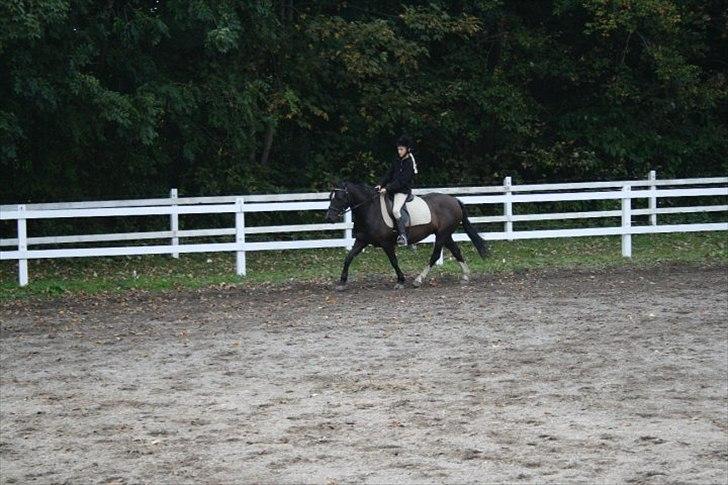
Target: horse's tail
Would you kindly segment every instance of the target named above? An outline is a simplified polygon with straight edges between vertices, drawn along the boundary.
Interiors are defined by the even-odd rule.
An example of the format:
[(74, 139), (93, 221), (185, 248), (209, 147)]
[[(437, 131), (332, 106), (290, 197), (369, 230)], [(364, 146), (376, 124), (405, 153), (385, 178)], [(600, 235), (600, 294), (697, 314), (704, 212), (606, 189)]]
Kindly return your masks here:
[(459, 199), (458, 201), (463, 215), (462, 222), (463, 227), (472, 242), (476, 248), (482, 259), (489, 255), (490, 251), (484, 239), (479, 234), (470, 221), (464, 204)]

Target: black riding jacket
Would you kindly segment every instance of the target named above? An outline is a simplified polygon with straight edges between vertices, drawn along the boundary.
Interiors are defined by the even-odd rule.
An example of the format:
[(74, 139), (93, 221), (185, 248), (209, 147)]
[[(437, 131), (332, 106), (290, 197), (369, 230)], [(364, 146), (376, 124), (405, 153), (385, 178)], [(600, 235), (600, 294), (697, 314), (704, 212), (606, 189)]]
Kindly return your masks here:
[(414, 176), (414, 170), (413, 159), (409, 153), (403, 158), (397, 158), (393, 163), (387, 173), (380, 181), (379, 185), (386, 189), (390, 194), (399, 193), (411, 194)]

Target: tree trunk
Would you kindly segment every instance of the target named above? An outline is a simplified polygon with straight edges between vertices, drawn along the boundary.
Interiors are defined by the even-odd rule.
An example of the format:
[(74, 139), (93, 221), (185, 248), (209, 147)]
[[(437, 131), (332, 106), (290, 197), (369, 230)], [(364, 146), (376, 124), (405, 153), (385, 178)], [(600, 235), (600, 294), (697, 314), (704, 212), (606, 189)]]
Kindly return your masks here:
[(272, 121), (268, 126), (265, 137), (263, 150), (260, 161), (261, 165), (268, 165), (269, 157), (274, 135), (275, 131), (274, 123)]

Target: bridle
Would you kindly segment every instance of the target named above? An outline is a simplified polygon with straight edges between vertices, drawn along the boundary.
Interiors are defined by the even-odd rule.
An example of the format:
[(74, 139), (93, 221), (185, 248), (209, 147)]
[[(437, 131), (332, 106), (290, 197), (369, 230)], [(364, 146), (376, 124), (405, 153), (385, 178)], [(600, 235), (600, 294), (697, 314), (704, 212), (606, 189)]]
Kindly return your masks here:
[(336, 212), (340, 216), (350, 211), (352, 211), (364, 205), (369, 203), (379, 196), (381, 194), (377, 193), (375, 195), (368, 199), (356, 205), (352, 206), (350, 196), (348, 189), (345, 187), (343, 188), (334, 188), (331, 193), (332, 197), (330, 198), (333, 199), (333, 194), (337, 192), (343, 192), (346, 194), (346, 198), (349, 208), (347, 209), (340, 209), (331, 207), (330, 209)]

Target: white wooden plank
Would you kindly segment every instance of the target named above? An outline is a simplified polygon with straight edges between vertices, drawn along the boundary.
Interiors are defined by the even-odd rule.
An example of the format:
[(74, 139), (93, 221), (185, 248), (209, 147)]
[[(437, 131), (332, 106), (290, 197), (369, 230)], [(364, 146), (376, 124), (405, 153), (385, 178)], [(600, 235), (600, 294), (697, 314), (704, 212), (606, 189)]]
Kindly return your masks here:
[[(164, 239), (172, 236), (170, 231), (157, 231), (153, 232), (144, 232), (122, 233), (100, 234), (37, 237), (28, 238), (28, 246), (59, 244), (84, 243), (91, 242), (107, 242), (112, 241), (135, 240)], [(17, 239), (1, 239), (0, 246), (17, 246)]]
[[(171, 231), (152, 231), (148, 232), (139, 232), (59, 236), (52, 236), (28, 238), (29, 246), (116, 241), (133, 240), (149, 240), (170, 238), (172, 235)], [(348, 225), (344, 223), (336, 223), (332, 224), (309, 224), (266, 226), (254, 226), (246, 228), (246, 234), (264, 234), (310, 232), (316, 232), (339, 231), (353, 228), (353, 223)], [(179, 238), (206, 237), (231, 236), (235, 234), (235, 228), (219, 228), (211, 229), (179, 230), (178, 234)], [(17, 246), (17, 238), (0, 239), (0, 246)]]
[(319, 210), (326, 210), (329, 206), (329, 201), (325, 202), (285, 202), (263, 203), (256, 203), (246, 204), (246, 212), (250, 213), (253, 212), (269, 212), (292, 211)]
[(295, 241), (279, 241), (257, 242), (250, 242), (246, 243), (246, 250), (249, 251), (286, 250), (293, 249), (309, 249), (332, 248), (345, 248), (347, 243), (345, 239), (341, 238), (336, 239), (301, 240)]
[(305, 201), (329, 201), (329, 192), (322, 193), (297, 193), (275, 194), (243, 195), (220, 196), (210, 197), (185, 197), (179, 199), (179, 203), (184, 205), (215, 204), (223, 204), (234, 203), (238, 198), (242, 198), (246, 204), (257, 202), (282, 202)]
[[(60, 236), (35, 237), (28, 239), (28, 246), (81, 243), (121, 241), (130, 240), (143, 240), (164, 239), (172, 237), (171, 231), (150, 231), (146, 232), (116, 233)], [(234, 229), (203, 229), (201, 230), (182, 230), (178, 232), (179, 237), (219, 236), (234, 235)], [(1, 239), (0, 246), (15, 246), (17, 239)]]
[(241, 245), (237, 243), (217, 243), (182, 245), (176, 247), (169, 245), (137, 246), (97, 248), (50, 249), (19, 251), (5, 251), (0, 253), (0, 260), (16, 260), (20, 258), (35, 259), (43, 259), (89, 257), (131, 256), (138, 255), (169, 254), (173, 250), (178, 249), (180, 253), (232, 252), (241, 250), (248, 251), (256, 251), (342, 247), (346, 247), (346, 241), (342, 238), (330, 239), (287, 241), (245, 242)]
[[(163, 254), (169, 254), (175, 248), (170, 245), (151, 245), (149, 246), (138, 246), (91, 248), (49, 249), (31, 250), (26, 251), (28, 259), (70, 258), (81, 257), (131, 256), (138, 255)], [(236, 251), (239, 247), (234, 243), (209, 243), (205, 244), (183, 245), (177, 246), (180, 253), (222, 252)], [(20, 255), (18, 251), (0, 252), (0, 260), (17, 259)]]
[(685, 224), (668, 224), (653, 226), (632, 226), (630, 230), (632, 234), (648, 234), (671, 233), (694, 232), (723, 231), (728, 231), (728, 223), (722, 222), (720, 223)]
[[(655, 214), (665, 214), (688, 213), (715, 212), (719, 212), (728, 211), (728, 205), (715, 205), (711, 206), (691, 206), (681, 207), (659, 208), (655, 209)], [(637, 209), (632, 211), (634, 215), (646, 215), (651, 213), (651, 209)]]
[[(276, 194), (246, 195), (213, 196), (201, 197), (180, 197), (176, 200), (179, 205), (233, 204), (237, 198), (242, 197), (247, 202), (276, 202), (317, 200), (328, 201), (329, 192), (319, 193), (298, 193)], [(49, 203), (26, 204), (27, 210), (89, 209), (106, 208), (140, 207), (172, 205), (172, 201), (168, 198), (152, 198), (150, 199), (129, 199), (98, 201), (84, 201)], [(0, 205), (0, 212), (15, 210), (17, 205)]]
[[(506, 220), (505, 216), (479, 216), (475, 217), (468, 217), (472, 224), (488, 223), (505, 222)], [(516, 220), (515, 218), (519, 216), (514, 216), (514, 220)]]
[(344, 230), (353, 228), (353, 223), (335, 223), (333, 224), (308, 224), (292, 225), (270, 226), (254, 226), (246, 228), (246, 234), (263, 234), (284, 233), (309, 232), (343, 231)]
[[(230, 213), (234, 212), (234, 205), (228, 205), (186, 206), (179, 206), (176, 208), (169, 206), (136, 207), (114, 208), (84, 209), (31, 210), (27, 212), (27, 219), (85, 218), (86, 217), (130, 217), (154, 215), (169, 215), (176, 210), (179, 214)], [(10, 211), (0, 214), (0, 220), (7, 220), (17, 218), (17, 211)]]
[[(607, 227), (605, 228), (560, 229), (520, 231), (515, 231), (511, 233), (514, 240), (553, 238), (584, 237), (593, 236), (598, 236), (617, 235), (621, 234), (621, 227)], [(483, 239), (491, 241), (506, 240), (508, 236), (503, 232), (484, 232), (480, 234)], [(453, 235), (453, 239), (457, 241), (470, 241), (466, 233), (457, 233)]]
[[(607, 227), (603, 228), (564, 229), (546, 230), (516, 231), (512, 233), (514, 240), (556, 238), (583, 237), (617, 235), (621, 235), (622, 227)], [(728, 223), (703, 223), (699, 224), (683, 224), (648, 226), (632, 226), (629, 230), (631, 234), (648, 234), (671, 233), (728, 231)], [(508, 237), (502, 232), (484, 232), (479, 234), (486, 240), (504, 240)], [(452, 238), (457, 241), (470, 241), (466, 233), (455, 233)], [(434, 242), (434, 238), (429, 238), (423, 242)]]
[[(27, 210), (46, 210), (94, 208), (112, 208), (168, 205), (172, 203), (169, 198), (153, 198), (151, 199), (139, 199), (117, 200), (95, 201), (55, 202), (57, 203), (40, 203), (26, 204)], [(16, 206), (12, 205), (0, 205), (0, 212), (14, 210)]]
[(412, 189), (415, 195), (425, 195), (431, 193), (439, 193), (451, 195), (489, 194), (502, 194), (504, 191), (503, 186), (481, 186), (477, 187), (443, 187), (421, 188)]
[(206, 229), (184, 230), (179, 231), (180, 238), (203, 237), (212, 237), (227, 236), (231, 236), (235, 234), (235, 228), (216, 228), (214, 229)]
[[(622, 227), (609, 227), (603, 228), (565, 229), (550, 230), (516, 231), (512, 233), (514, 240), (557, 238), (582, 237), (617, 235), (621, 235), (622, 231)], [(670, 233), (699, 232), (728, 231), (728, 223), (705, 223), (700, 224), (661, 225), (653, 226), (633, 226), (629, 229), (631, 234), (647, 234)], [(508, 236), (502, 232), (487, 232), (480, 235), (486, 240), (505, 240)], [(467, 234), (461, 233), (453, 234), (453, 238), (457, 241), (469, 241)], [(426, 242), (434, 242), (434, 238), (432, 240)]]
[[(678, 179), (672, 179), (656, 180), (647, 184), (647, 185), (666, 186), (693, 185), (701, 185), (724, 184), (728, 184), (728, 177), (714, 177), (712, 178), (700, 178)], [(636, 183), (633, 185), (644, 185), (641, 183)]]
[[(273, 202), (307, 200), (328, 200), (328, 193), (298, 193), (276, 194), (246, 195), (213, 196), (201, 197), (181, 197), (177, 199), (178, 205), (233, 204), (237, 198), (243, 197), (246, 202)], [(158, 206), (171, 205), (172, 201), (168, 198), (151, 198), (149, 199), (129, 199), (98, 201), (82, 201), (26, 204), (27, 210), (89, 209)], [(0, 212), (5, 211), (15, 210), (17, 205), (0, 205)]]
[(329, 192), (319, 192), (317, 193), (298, 193), (276, 194), (246, 195), (244, 197), (246, 203), (265, 202), (280, 202), (303, 201), (329, 201)]
[[(544, 202), (598, 200), (614, 200), (621, 199), (621, 191), (611, 191), (607, 192), (552, 193), (531, 194), (511, 195), (513, 203), (536, 202)], [(699, 188), (697, 189), (663, 189), (654, 191), (646, 190), (632, 191), (630, 195), (631, 199), (640, 198), (647, 198), (652, 196), (661, 197), (676, 197), (715, 196), (728, 196), (728, 188)], [(506, 196), (467, 196), (458, 198), (465, 204), (487, 204), (502, 203), (506, 201)]]
[(518, 215), (514, 216), (514, 221), (530, 221), (553, 220), (561, 220), (584, 219), (596, 218), (615, 217), (621, 217), (621, 211), (617, 210), (612, 211), (595, 211), (577, 212), (555, 213), (529, 214)]
[(728, 183), (728, 177), (715, 177), (711, 178), (671, 179), (657, 180), (653, 182), (646, 180), (633, 180), (619, 181), (589, 182), (562, 183), (546, 184), (530, 184), (514, 185), (511, 189), (515, 192), (522, 192), (527, 191), (532, 192), (541, 191), (564, 190), (582, 190), (606, 188), (621, 188), (622, 186), (639, 187), (648, 187), (652, 185), (663, 186), (696, 185), (701, 185), (724, 184)]

